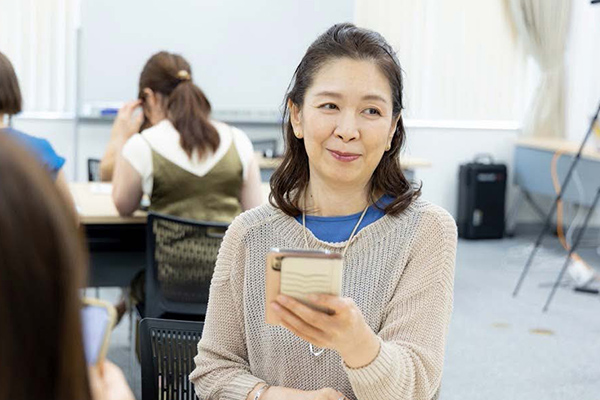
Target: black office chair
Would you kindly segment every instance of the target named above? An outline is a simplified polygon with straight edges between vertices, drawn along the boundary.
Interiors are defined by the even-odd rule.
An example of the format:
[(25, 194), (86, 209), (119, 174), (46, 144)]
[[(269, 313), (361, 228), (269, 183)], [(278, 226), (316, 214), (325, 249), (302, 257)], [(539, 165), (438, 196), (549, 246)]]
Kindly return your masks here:
[(91, 182), (97, 182), (101, 181), (100, 174), (100, 166), (101, 160), (97, 159), (87, 159), (88, 173), (88, 181)]
[(203, 322), (197, 322), (155, 319), (151, 318), (146, 318), (141, 321), (140, 328), (142, 395), (142, 400), (196, 400), (193, 384), (189, 381), (188, 376), (195, 367), (193, 359), (197, 354), (197, 344), (201, 337), (203, 328)]
[(206, 312), (209, 290), (218, 252), (228, 224), (215, 222), (193, 221), (149, 212), (147, 222), (147, 261), (145, 281), (145, 302), (138, 309), (142, 317), (160, 318), (174, 315), (179, 319), (197, 319), (202, 320)]

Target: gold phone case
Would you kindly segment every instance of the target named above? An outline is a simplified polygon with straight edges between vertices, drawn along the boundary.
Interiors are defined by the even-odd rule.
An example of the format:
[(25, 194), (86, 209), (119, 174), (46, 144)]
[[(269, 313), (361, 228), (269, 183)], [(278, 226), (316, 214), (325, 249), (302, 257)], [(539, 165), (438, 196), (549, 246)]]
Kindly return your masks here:
[(109, 342), (110, 336), (116, 322), (116, 311), (114, 306), (110, 303), (106, 301), (101, 300), (94, 298), (86, 298), (88, 297), (82, 299), (82, 303), (85, 308), (85, 306), (100, 307), (106, 309), (108, 316), (109, 321), (107, 325), (104, 333), (101, 347), (100, 351), (98, 355), (96, 364), (100, 364), (105, 358), (109, 346)]
[(307, 299), (308, 295), (317, 293), (341, 296), (343, 265), (342, 258), (340, 254), (323, 251), (289, 250), (272, 249), (267, 255), (266, 266), (266, 323), (279, 326), (280, 322), (270, 309), (270, 303), (276, 300), (278, 294), (284, 294), (294, 298), (313, 308), (323, 312), (331, 311), (310, 303)]

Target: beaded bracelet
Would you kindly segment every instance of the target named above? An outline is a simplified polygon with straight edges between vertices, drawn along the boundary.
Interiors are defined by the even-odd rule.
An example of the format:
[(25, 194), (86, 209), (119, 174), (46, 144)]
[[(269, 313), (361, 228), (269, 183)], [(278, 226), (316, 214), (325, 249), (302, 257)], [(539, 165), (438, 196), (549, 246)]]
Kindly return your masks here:
[(263, 386), (256, 392), (256, 393), (253, 400), (259, 400), (261, 395), (268, 389), (272, 386), (267, 384)]

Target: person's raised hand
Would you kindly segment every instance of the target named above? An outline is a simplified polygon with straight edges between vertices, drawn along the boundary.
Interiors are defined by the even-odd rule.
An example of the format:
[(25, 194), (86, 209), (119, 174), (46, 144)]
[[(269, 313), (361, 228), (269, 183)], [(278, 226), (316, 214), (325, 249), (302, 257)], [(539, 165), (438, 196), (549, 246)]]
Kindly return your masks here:
[(112, 129), (112, 136), (126, 140), (140, 130), (144, 117), (143, 112), (138, 111), (141, 105), (141, 100), (137, 100), (128, 102), (123, 105), (116, 116)]

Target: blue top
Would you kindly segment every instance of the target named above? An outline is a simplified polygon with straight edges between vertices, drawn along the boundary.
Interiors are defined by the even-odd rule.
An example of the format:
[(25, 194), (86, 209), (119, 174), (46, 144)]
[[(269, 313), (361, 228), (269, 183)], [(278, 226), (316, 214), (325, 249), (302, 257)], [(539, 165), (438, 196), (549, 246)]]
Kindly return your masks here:
[(34, 154), (35, 157), (41, 162), (44, 167), (50, 174), (54, 181), (59, 171), (65, 163), (65, 159), (57, 154), (47, 140), (28, 135), (24, 133), (11, 128), (3, 128), (1, 131), (8, 134), (13, 137), (27, 149)]
[[(329, 217), (306, 215), (306, 227), (320, 240), (332, 243), (343, 242), (348, 240), (363, 211), (355, 214), (344, 216), (335, 216)], [(385, 215), (384, 211), (373, 205), (368, 209), (355, 234), (365, 227), (381, 218)], [(378, 200), (377, 205), (383, 209), (395, 199), (388, 195), (384, 195)], [(295, 218), (302, 225), (302, 214)]]

